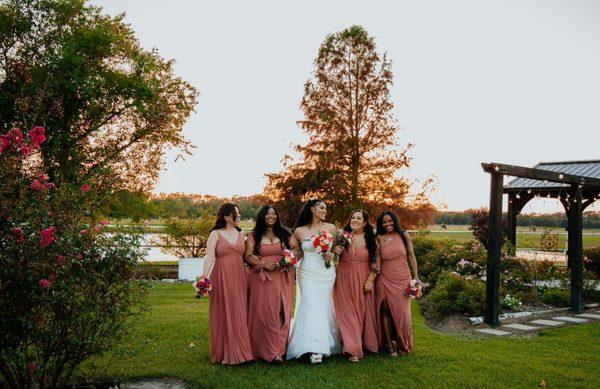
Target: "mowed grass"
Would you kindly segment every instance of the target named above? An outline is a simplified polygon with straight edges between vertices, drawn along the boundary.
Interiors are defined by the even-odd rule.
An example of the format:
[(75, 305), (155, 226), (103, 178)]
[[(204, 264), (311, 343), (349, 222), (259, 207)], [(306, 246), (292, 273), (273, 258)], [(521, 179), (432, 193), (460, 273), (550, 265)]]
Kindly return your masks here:
[(265, 363), (253, 363), (242, 366), (227, 366), (215, 365), (210, 362), (207, 305), (207, 299), (196, 300), (190, 284), (159, 284), (153, 286), (144, 302), (147, 309), (136, 321), (132, 329), (132, 335), (122, 342), (114, 351), (88, 363), (83, 370), (86, 379), (116, 378), (130, 380), (152, 377), (174, 377), (186, 381), (191, 388), (212, 387), (276, 387), (281, 388), (316, 387), (538, 387), (543, 380), (550, 387), (600, 387), (600, 322), (542, 331), (539, 337), (528, 339), (466, 337), (435, 332), (428, 328), (418, 310), (417, 303), (413, 304), (414, 350), (409, 356), (393, 359), (383, 355), (370, 355), (357, 364), (350, 364), (341, 356), (327, 357), (322, 365), (313, 366), (305, 362), (292, 361), (280, 366), (272, 366)]
[[(425, 236), (429, 239), (450, 240), (454, 240), (458, 242), (465, 242), (474, 240), (473, 234), (469, 231), (451, 232), (445, 231), (433, 230)], [(533, 233), (523, 234), (517, 233), (517, 248), (521, 248), (540, 249), (541, 245), (541, 233)], [(583, 247), (588, 248), (600, 246), (600, 235), (583, 235)], [(559, 235), (558, 247), (561, 251), (565, 249), (566, 235)], [(419, 232), (413, 232), (411, 236), (420, 236)]]

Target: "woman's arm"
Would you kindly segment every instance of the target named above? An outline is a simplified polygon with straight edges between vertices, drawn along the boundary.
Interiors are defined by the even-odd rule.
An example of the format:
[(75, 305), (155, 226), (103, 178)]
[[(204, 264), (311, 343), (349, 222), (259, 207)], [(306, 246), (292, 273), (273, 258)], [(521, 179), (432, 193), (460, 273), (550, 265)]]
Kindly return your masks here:
[(407, 245), (407, 249), (408, 261), (413, 273), (413, 278), (418, 280), (418, 267), (415, 255), (411, 238), (408, 232), (404, 231), (404, 236), (406, 237)]
[(206, 275), (206, 276), (210, 278), (210, 274), (212, 271), (216, 258), (216, 247), (218, 239), (218, 232), (214, 229), (210, 234), (207, 240), (207, 250), (204, 264), (202, 273)]
[(247, 263), (252, 267), (257, 270), (261, 268), (263, 264), (261, 262), (260, 257), (254, 254), (255, 242), (252, 234), (250, 234), (247, 239), (245, 245), (244, 259), (246, 263)]
[(297, 261), (299, 261), (303, 258), (302, 243), (301, 245), (302, 240), (302, 236), (300, 232), (300, 228), (297, 228), (292, 235), (293, 242), (295, 242), (295, 247), (294, 245), (292, 250), (293, 250), (295, 255), (297, 259)]

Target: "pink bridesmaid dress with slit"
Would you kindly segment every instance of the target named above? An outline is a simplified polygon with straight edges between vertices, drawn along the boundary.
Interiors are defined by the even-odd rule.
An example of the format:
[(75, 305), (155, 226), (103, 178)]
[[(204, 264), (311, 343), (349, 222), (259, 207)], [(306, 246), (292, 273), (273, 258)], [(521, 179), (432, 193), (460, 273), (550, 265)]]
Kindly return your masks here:
[(232, 365), (250, 361), (254, 359), (251, 347), (247, 323), (247, 276), (243, 264), (243, 254), (245, 250), (244, 234), (240, 232), (236, 241), (233, 245), (217, 231), (218, 239), (216, 247), (215, 264), (210, 276), (214, 288), (209, 295), (209, 321), (211, 362)]
[(398, 235), (394, 234), (389, 242), (382, 244), (380, 249), (381, 257), (381, 273), (376, 279), (375, 285), (377, 314), (379, 344), (381, 348), (386, 344), (385, 334), (383, 330), (381, 307), (384, 299), (386, 300), (391, 314), (392, 330), (392, 340), (396, 341), (398, 352), (404, 355), (408, 353), (412, 347), (413, 342), (412, 335), (411, 298), (405, 295), (405, 289), (409, 285), (411, 278), (410, 270), (407, 260), (407, 252), (402, 238)]
[(371, 271), (368, 250), (366, 246), (359, 247), (354, 251), (354, 246), (350, 247), (342, 253), (337, 269), (337, 274), (334, 289), (334, 302), (336, 317), (338, 322), (342, 352), (347, 355), (359, 358), (363, 357), (363, 348), (372, 352), (378, 352), (377, 320), (374, 291), (368, 293), (364, 293), (364, 285)]
[[(271, 362), (278, 356), (283, 358), (286, 352), (290, 327), (294, 280), (294, 270), (282, 271), (278, 269), (269, 272), (262, 269), (258, 271), (251, 270), (248, 280), (248, 325), (253, 353), (256, 358)], [(283, 250), (281, 242), (270, 244), (261, 243), (259, 252), (262, 263), (277, 263), (283, 256)], [(254, 240), (253, 236), (249, 235), (248, 240)]]

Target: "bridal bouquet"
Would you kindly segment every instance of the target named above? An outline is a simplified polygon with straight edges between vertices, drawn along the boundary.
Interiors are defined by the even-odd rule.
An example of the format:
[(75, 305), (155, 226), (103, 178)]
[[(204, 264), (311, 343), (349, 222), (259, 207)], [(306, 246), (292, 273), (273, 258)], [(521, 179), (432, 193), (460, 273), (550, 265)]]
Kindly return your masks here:
[[(320, 254), (328, 252), (333, 242), (333, 236), (329, 232), (325, 231), (321, 231), (318, 235), (311, 237), (311, 241), (316, 252)], [(330, 261), (325, 261), (325, 267), (330, 269), (331, 265)]]
[(297, 260), (295, 255), (293, 251), (286, 248), (283, 252), (283, 256), (277, 263), (279, 268), (281, 268), (281, 271), (288, 271), (292, 268), (297, 264)]
[(210, 279), (205, 275), (202, 275), (197, 277), (195, 283), (194, 281), (193, 285), (196, 290), (196, 298), (199, 298), (207, 296), (212, 290), (212, 283)]
[(412, 279), (409, 284), (410, 285), (406, 287), (405, 291), (405, 295), (411, 298), (411, 299), (420, 298), (422, 295), (422, 287), (421, 283), (417, 280), (416, 279)]

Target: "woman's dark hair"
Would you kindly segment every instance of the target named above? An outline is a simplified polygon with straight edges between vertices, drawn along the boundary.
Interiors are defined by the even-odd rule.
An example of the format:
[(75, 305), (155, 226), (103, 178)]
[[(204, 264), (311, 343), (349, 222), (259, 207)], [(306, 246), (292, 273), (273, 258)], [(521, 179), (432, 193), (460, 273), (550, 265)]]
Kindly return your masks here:
[(273, 232), (280, 241), (282, 249), (290, 249), (291, 247), (290, 242), (291, 232), (281, 224), (279, 213), (275, 208), (270, 205), (264, 205), (259, 211), (256, 217), (256, 222), (252, 232), (255, 244), (254, 245), (254, 254), (259, 255), (262, 237), (267, 230), (266, 216), (270, 208), (274, 210), (276, 217), (276, 221), (273, 227)]
[(384, 211), (378, 216), (376, 225), (377, 231), (376, 230), (377, 235), (383, 235), (387, 232), (383, 226), (383, 220), (386, 215), (391, 217), (394, 227), (393, 233), (394, 232), (398, 233), (402, 239), (405, 246), (408, 250), (407, 239), (404, 233), (405, 232), (401, 227), (398, 218), (394, 212), (388, 211)]
[(318, 199), (309, 199), (304, 205), (298, 217), (294, 226), (294, 230), (300, 227), (308, 225), (312, 222), (313, 216), (312, 207), (320, 203), (323, 203), (323, 201)]
[(352, 232), (352, 227), (351, 229), (350, 222), (354, 214), (358, 212), (362, 213), (363, 219), (365, 221), (364, 234), (365, 241), (369, 254), (369, 258), (371, 262), (375, 262), (377, 249), (374, 230), (369, 220), (369, 216), (367, 212), (363, 210), (358, 209), (351, 212), (349, 219), (343, 231)]
[[(225, 219), (226, 216), (232, 216), (235, 220), (236, 208), (239, 212), (240, 209), (238, 205), (234, 203), (224, 203), (220, 208), (217, 214), (217, 218), (214, 225), (211, 230), (211, 232), (214, 230), (225, 228), (227, 224), (227, 222)], [(235, 228), (239, 231), (242, 229), (236, 226)]]

